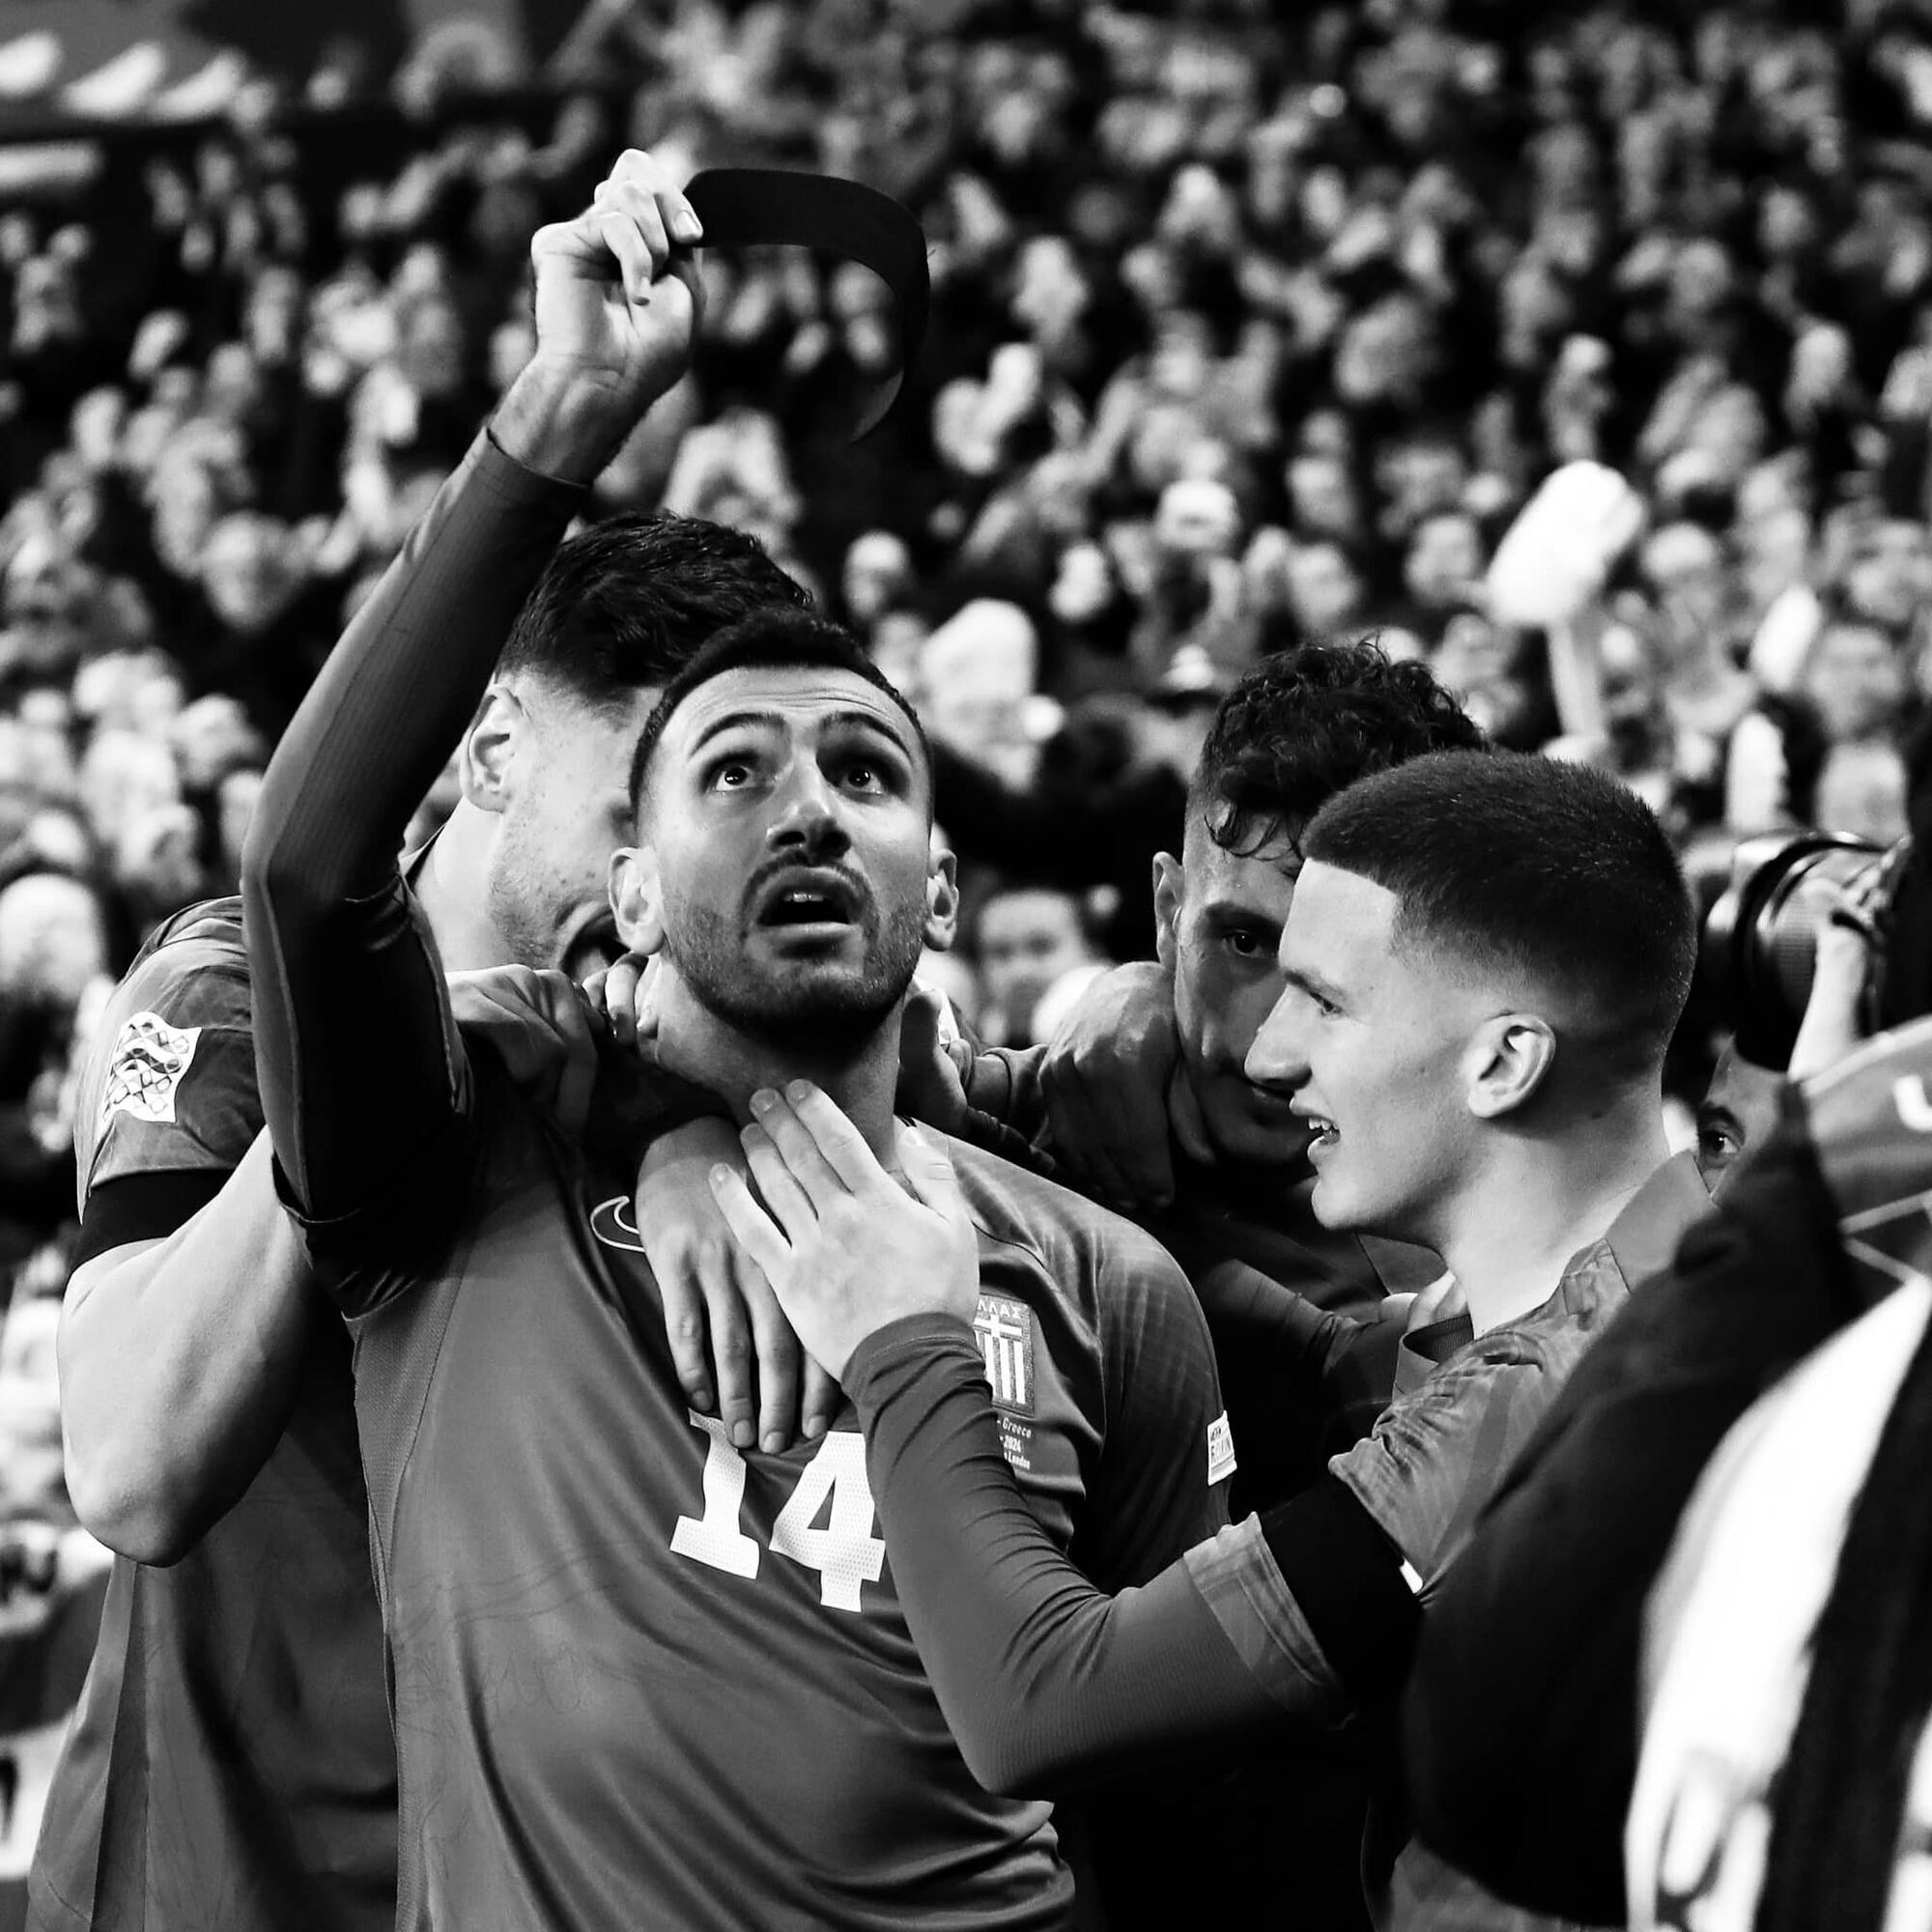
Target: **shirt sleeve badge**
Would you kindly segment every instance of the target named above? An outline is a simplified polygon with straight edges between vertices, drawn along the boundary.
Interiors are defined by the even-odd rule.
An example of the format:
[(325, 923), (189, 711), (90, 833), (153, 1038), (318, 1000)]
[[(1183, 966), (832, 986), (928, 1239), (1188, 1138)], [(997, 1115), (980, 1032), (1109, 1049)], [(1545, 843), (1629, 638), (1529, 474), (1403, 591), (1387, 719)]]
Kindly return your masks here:
[(176, 1122), (175, 1099), (180, 1086), (193, 1059), (201, 1028), (176, 1029), (153, 1011), (143, 1011), (128, 1018), (116, 1040), (103, 1091), (101, 1109), (102, 1127), (117, 1110), (144, 1122), (172, 1124)]
[(1209, 1423), (1208, 1433), (1208, 1483), (1210, 1488), (1235, 1472), (1237, 1465), (1232, 1428), (1229, 1418), (1225, 1410)]

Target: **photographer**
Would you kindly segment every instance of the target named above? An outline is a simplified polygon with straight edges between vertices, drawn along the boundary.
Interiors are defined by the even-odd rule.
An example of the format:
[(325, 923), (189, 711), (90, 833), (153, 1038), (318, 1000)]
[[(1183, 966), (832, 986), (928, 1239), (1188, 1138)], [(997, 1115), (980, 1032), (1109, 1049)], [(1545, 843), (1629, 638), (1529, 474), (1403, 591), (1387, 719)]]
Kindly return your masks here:
[[(1493, 1496), (1427, 1607), (1405, 1712), (1406, 1769), (1421, 1833), (1433, 1845), (1518, 1903), (1606, 1924), (1678, 1925), (1719, 1889), (1759, 1926), (1877, 1926), (1890, 1878), (1912, 1748), (1932, 1684), (1898, 1668), (1916, 1632), (1926, 1543), (1915, 1524), (1927, 1374), (1914, 1353), (1924, 1320), (1924, 1075), (1932, 1070), (1932, 1022), (1906, 1024), (1851, 1053), (1873, 1017), (1897, 1020), (1917, 994), (1917, 953), (1890, 965), (1876, 1002), (1872, 867), (1864, 895), (1826, 887), (1811, 988), (1773, 1130), (1730, 1180), (1715, 1212), (1687, 1235), (1672, 1267), (1643, 1285), (1587, 1357)], [(1887, 888), (1886, 948), (1898, 951), (1922, 915), (1926, 868), (1915, 860)], [(1871, 1369), (1834, 1407), (1820, 1390), (1845, 1392), (1847, 1362)], [(1776, 1505), (1765, 1509), (1766, 1456), (1776, 1454)], [(1802, 1661), (1814, 1625), (1819, 1661), (1805, 1684)], [(1862, 1320), (1905, 1283), (1896, 1309)]]

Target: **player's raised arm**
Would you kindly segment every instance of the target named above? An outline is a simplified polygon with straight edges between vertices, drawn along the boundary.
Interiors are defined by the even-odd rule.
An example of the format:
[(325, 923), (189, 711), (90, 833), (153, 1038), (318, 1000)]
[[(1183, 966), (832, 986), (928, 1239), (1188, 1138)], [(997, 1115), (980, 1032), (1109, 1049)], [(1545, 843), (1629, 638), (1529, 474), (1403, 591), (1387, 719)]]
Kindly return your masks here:
[(332, 1223), (353, 1249), (350, 1221), (415, 1189), (455, 1148), (457, 1050), (435, 952), (398, 874), (394, 858), (408, 822), (481, 697), (515, 616), (579, 502), (573, 486), (591, 482), (650, 405), (683, 374), (699, 311), (696, 216), (656, 161), (636, 151), (625, 154), (586, 213), (535, 236), (537, 351), (469, 460), (471, 486), (494, 488), (520, 516), (479, 522), (473, 542), (445, 526), (447, 492), (410, 539), (412, 554), (434, 548), (438, 564), (384, 606), (381, 624), (353, 627), (317, 680), (271, 761), (243, 857), (242, 881), (254, 980), (261, 1094), (290, 1199), (309, 1224)]

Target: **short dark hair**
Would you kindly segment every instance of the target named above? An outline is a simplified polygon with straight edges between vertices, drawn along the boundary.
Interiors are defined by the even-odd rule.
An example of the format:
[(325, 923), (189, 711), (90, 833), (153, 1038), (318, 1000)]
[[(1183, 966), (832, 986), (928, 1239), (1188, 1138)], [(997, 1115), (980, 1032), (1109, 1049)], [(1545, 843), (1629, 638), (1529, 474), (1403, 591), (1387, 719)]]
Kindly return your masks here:
[(618, 515), (568, 538), (560, 545), (526, 602), (497, 664), (498, 675), (526, 673), (553, 680), (594, 707), (612, 707), (639, 689), (667, 685), (715, 633), (763, 607), (810, 610), (811, 595), (773, 560), (756, 537), (706, 520), (663, 513)]
[(880, 670), (847, 630), (807, 610), (766, 607), (729, 625), (705, 641), (673, 676), (646, 721), (632, 759), (629, 794), (634, 814), (640, 809), (649, 766), (670, 718), (695, 690), (727, 671), (744, 668), (823, 668), (850, 672), (888, 696), (906, 716), (929, 770), (931, 753), (922, 724), (910, 702)]
[(1245, 858), (1285, 838), (1295, 845), (1302, 827), (1337, 793), (1362, 778), (1429, 753), (1485, 747), (1484, 733), (1421, 663), (1393, 663), (1372, 640), (1304, 644), (1257, 663), (1221, 701), (1189, 788), (1189, 819), (1202, 818), (1213, 842)]
[(1674, 850), (1654, 813), (1624, 783), (1602, 772), (1532, 754), (1447, 752), (1415, 759), (1352, 785), (1319, 811), (1302, 836), (1304, 857), (1366, 877), (1399, 900), (1396, 939), (1439, 946), (1479, 964), (1519, 972), (1573, 1005), (1576, 1041), (1590, 1064), (1634, 1073), (1660, 1064), (1690, 991), (1696, 954), (1696, 918)]

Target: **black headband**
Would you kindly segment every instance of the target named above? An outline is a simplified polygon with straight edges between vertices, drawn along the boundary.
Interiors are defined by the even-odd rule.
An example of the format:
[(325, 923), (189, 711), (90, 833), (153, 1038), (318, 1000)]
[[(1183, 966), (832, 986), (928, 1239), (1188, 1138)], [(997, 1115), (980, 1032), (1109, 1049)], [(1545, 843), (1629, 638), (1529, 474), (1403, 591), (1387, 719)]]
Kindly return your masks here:
[(705, 228), (702, 246), (728, 249), (773, 244), (798, 245), (846, 257), (872, 270), (888, 284), (895, 303), (899, 332), (899, 365), (866, 397), (851, 440), (867, 436), (891, 410), (923, 339), (928, 317), (930, 288), (924, 234), (909, 211), (892, 197), (855, 182), (814, 174), (771, 169), (728, 168), (701, 171), (683, 190)]

